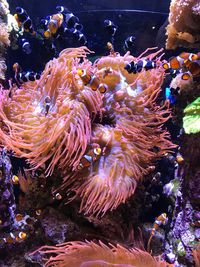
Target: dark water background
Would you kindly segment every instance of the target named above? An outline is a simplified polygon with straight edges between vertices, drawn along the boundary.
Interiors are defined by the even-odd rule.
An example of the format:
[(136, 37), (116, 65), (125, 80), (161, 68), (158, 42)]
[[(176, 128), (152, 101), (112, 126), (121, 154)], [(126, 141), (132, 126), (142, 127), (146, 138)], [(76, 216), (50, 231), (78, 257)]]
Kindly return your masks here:
[[(56, 13), (55, 7), (58, 5), (64, 5), (79, 18), (84, 27), (83, 31), (88, 41), (87, 46), (96, 53), (96, 56), (101, 56), (106, 54), (106, 43), (111, 39), (105, 31), (104, 24), (104, 19), (111, 19), (118, 27), (117, 31), (114, 38), (114, 42), (115, 50), (123, 54), (125, 52), (123, 48), (124, 42), (128, 36), (133, 35), (136, 37), (136, 44), (135, 55), (139, 55), (144, 50), (148, 47), (152, 47), (157, 45), (157, 36), (160, 29), (167, 20), (169, 9), (170, 0), (161, 1), (157, 0), (145, 0), (141, 1), (125, 0), (113, 0), (109, 1), (103, 0), (98, 1), (94, 0), (53, 1), (31, 0), (11, 0), (9, 1), (11, 13), (15, 14), (15, 7), (20, 6), (25, 9), (33, 21), (35, 28), (37, 28), (41, 18), (44, 18), (48, 15)], [(37, 41), (27, 35), (34, 51), (28, 56), (19, 49), (14, 51), (10, 49), (7, 59), (8, 67), (8, 77), (11, 76), (13, 63), (17, 62), (26, 70), (42, 71), (47, 61), (51, 60), (51, 56), (45, 54), (45, 48), (39, 47)], [(71, 42), (71, 40), (66, 40), (66, 42), (59, 45), (58, 52), (64, 48), (74, 46), (79, 46), (78, 42)], [(159, 40), (159, 45), (163, 47), (165, 40), (165, 34), (163, 30), (160, 35)]]

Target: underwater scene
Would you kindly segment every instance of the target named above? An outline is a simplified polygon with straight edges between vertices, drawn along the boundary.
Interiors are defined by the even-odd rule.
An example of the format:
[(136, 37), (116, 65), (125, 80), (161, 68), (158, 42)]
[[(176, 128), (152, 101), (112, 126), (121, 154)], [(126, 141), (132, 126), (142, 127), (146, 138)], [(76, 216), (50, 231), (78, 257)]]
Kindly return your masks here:
[(0, 0), (0, 267), (200, 267), (200, 0), (122, 0), (68, 0), (50, 1)]

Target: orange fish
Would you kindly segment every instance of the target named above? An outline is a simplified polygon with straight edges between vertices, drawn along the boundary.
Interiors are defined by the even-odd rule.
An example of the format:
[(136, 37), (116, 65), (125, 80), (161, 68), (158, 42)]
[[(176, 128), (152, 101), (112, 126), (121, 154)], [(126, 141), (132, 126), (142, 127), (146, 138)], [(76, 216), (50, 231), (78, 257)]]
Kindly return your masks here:
[(115, 53), (113, 45), (111, 42), (107, 42), (107, 47), (110, 52), (111, 55), (115, 55)]
[(200, 60), (196, 60), (196, 61), (191, 62), (189, 66), (188, 67), (189, 72), (191, 73), (193, 77), (196, 77), (200, 75)]
[(92, 75), (86, 70), (79, 69), (77, 72), (77, 73), (80, 77), (84, 83), (86, 85), (90, 85), (90, 88), (94, 91), (95, 91), (99, 90), (101, 94), (106, 92), (108, 87), (107, 86), (106, 84), (100, 82), (100, 80), (94, 75)]
[(182, 80), (187, 81), (192, 78), (192, 74), (188, 71), (186, 72), (184, 72), (181, 77)]
[(102, 154), (102, 149), (99, 147), (95, 148), (94, 148), (88, 151), (88, 153), (84, 155), (81, 159), (79, 164), (77, 168), (77, 170), (82, 170), (83, 168), (87, 168), (91, 166), (93, 162), (97, 161)]
[(198, 59), (198, 55), (196, 54), (183, 52), (183, 54), (182, 52), (179, 56), (175, 57), (172, 57), (170, 58), (168, 63), (164, 63), (163, 66), (164, 69), (168, 69), (170, 68), (175, 69), (179, 69), (183, 67), (187, 67), (192, 62)]
[(55, 35), (57, 31), (61, 26), (63, 22), (63, 15), (59, 13), (58, 14), (54, 14), (51, 18), (49, 22), (47, 28), (48, 26), (48, 30), (44, 32), (44, 36), (47, 38), (50, 38), (54, 33)]
[(163, 225), (167, 224), (168, 220), (167, 214), (165, 213), (163, 213), (157, 217), (153, 225), (153, 226), (150, 237), (148, 241), (147, 247), (147, 251), (150, 252), (150, 247), (151, 241), (153, 237), (155, 234), (155, 233), (161, 225)]

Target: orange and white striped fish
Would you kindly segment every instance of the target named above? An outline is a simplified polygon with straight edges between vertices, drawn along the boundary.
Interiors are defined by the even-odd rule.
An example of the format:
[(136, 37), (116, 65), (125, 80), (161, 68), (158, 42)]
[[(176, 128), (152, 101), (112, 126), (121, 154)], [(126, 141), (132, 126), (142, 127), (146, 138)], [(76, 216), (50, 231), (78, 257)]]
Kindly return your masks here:
[(97, 161), (100, 157), (102, 154), (102, 149), (99, 147), (95, 148), (93, 148), (88, 151), (81, 159), (77, 168), (77, 170), (82, 170), (83, 168), (87, 168), (91, 166), (93, 162)]
[(14, 233), (10, 232), (7, 236), (1, 239), (0, 242), (2, 242), (12, 244), (12, 243), (24, 241), (26, 238), (27, 240), (27, 234), (24, 232), (20, 232)]
[(77, 73), (80, 77), (85, 85), (89, 85), (92, 90), (95, 91), (99, 90), (100, 93), (105, 93), (107, 91), (108, 87), (106, 84), (100, 82), (100, 81), (96, 76), (91, 74), (86, 70), (78, 69)]
[(150, 237), (148, 241), (147, 247), (147, 251), (150, 252), (150, 248), (151, 242), (152, 239), (155, 234), (155, 233), (161, 225), (163, 225), (167, 224), (168, 220), (167, 214), (165, 213), (163, 213), (157, 217), (153, 225), (153, 226)]
[(179, 55), (175, 57), (171, 57), (169, 60), (169, 62), (163, 64), (163, 68), (166, 69), (172, 68), (173, 69), (179, 69), (183, 67), (188, 67), (191, 63), (192, 62), (198, 60), (199, 56), (197, 54), (184, 52)]

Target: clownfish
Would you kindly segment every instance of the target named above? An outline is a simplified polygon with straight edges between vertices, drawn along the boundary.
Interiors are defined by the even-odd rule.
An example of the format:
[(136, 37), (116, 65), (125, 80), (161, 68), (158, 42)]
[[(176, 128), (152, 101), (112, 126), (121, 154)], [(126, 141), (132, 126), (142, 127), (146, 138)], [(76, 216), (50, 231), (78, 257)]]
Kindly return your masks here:
[(2, 238), (1, 242), (3, 241), (5, 243), (12, 244), (16, 242), (20, 242), (25, 240), (27, 237), (27, 233), (23, 232), (15, 233), (15, 234), (11, 232), (10, 232), (8, 236), (3, 238)]
[(46, 96), (44, 101), (45, 103), (45, 117), (47, 115), (50, 109), (51, 102), (51, 98), (48, 96)]
[(105, 28), (108, 32), (110, 34), (113, 36), (115, 35), (117, 28), (117, 26), (110, 20), (104, 20), (104, 26)]
[(164, 69), (168, 69), (170, 68), (175, 69), (179, 69), (183, 67), (188, 67), (190, 63), (198, 59), (198, 55), (196, 54), (184, 52), (182, 53), (176, 57), (172, 57), (170, 58), (168, 63), (164, 63), (163, 66)]
[(79, 31), (80, 30), (74, 29), (70, 29), (69, 32), (73, 34), (76, 40), (82, 45), (86, 45), (87, 44), (87, 40), (84, 34)]
[(19, 184), (19, 177), (15, 175), (13, 175), (11, 179), (13, 184), (15, 185)]
[(151, 241), (153, 237), (155, 234), (155, 233), (161, 225), (166, 225), (168, 221), (168, 218), (166, 213), (163, 213), (157, 217), (153, 225), (153, 226), (150, 237), (148, 241), (147, 247), (147, 251), (150, 252), (150, 247)]
[(21, 214), (17, 214), (15, 217), (16, 221), (18, 221), (18, 222), (23, 220), (24, 218), (25, 217)]
[(44, 33), (44, 35), (46, 38), (50, 38), (53, 34), (54, 36), (58, 30), (61, 26), (63, 22), (63, 15), (60, 13), (56, 14), (55, 14), (51, 16), (49, 20), (47, 25), (47, 29)]
[(18, 84), (19, 85), (25, 83), (23, 82), (34, 81), (40, 79), (41, 75), (38, 73), (32, 72), (34, 71), (29, 71), (27, 72), (21, 71), (21, 68), (19, 64), (18, 63), (14, 63), (13, 66), (13, 70), (15, 73), (15, 79)]
[(25, 31), (30, 33), (30, 34), (34, 35), (37, 33), (34, 30), (33, 26), (32, 21), (28, 15), (25, 9), (24, 9), (20, 7), (16, 7), (16, 14), (15, 12), (14, 16), (18, 24), (18, 26), (24, 28)]
[(30, 54), (32, 51), (30, 43), (26, 38), (21, 38), (23, 39), (19, 39), (19, 43), (23, 52), (26, 54)]
[(200, 75), (200, 60), (196, 60), (196, 61), (191, 62), (188, 67), (187, 66), (189, 72), (190, 72), (193, 77), (196, 77)]
[(182, 69), (177, 69), (167, 68), (169, 69), (165, 69), (165, 73), (170, 74), (174, 79), (178, 74), (182, 73)]
[(100, 82), (100, 80), (94, 75), (89, 74), (87, 71), (87, 70), (78, 69), (77, 73), (80, 77), (85, 85), (89, 85), (92, 90), (95, 91), (99, 90), (100, 93), (105, 93), (107, 90), (108, 86), (105, 84)]
[(91, 149), (81, 158), (81, 159), (77, 168), (77, 170), (82, 170), (83, 168), (87, 168), (91, 166), (93, 162), (97, 161), (100, 157), (102, 154), (102, 149), (99, 147)]
[(115, 53), (113, 45), (111, 42), (107, 42), (107, 46), (106, 44), (108, 50), (109, 50), (111, 55), (115, 55)]
[(136, 62), (133, 61), (126, 65), (125, 68), (129, 73), (133, 73), (135, 74), (142, 71), (144, 68), (147, 71), (151, 69), (156, 68), (156, 63), (153, 61), (146, 59), (142, 59), (144, 60), (138, 60), (140, 61)]
[(124, 47), (123, 47), (125, 51), (129, 51), (133, 49), (134, 47), (135, 49), (135, 45), (136, 37), (134, 36), (129, 36), (124, 42)]
[(176, 157), (176, 160), (179, 165), (183, 164), (184, 160), (184, 159), (180, 153), (178, 153)]
[(187, 81), (192, 78), (192, 75), (190, 71), (186, 71), (188, 72), (184, 72), (181, 77), (182, 80)]
[(64, 18), (64, 22), (65, 22), (67, 28), (72, 28), (76, 29), (80, 31), (83, 29), (83, 25), (81, 24), (79, 24), (79, 18), (77, 17), (66, 8), (63, 6), (56, 6), (57, 13), (58, 12), (62, 14)]

